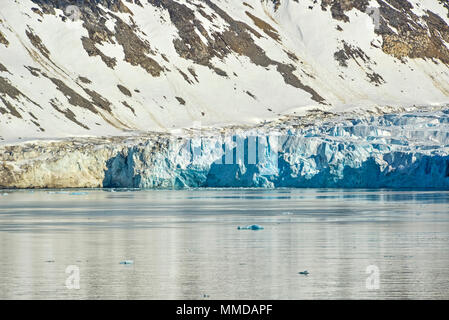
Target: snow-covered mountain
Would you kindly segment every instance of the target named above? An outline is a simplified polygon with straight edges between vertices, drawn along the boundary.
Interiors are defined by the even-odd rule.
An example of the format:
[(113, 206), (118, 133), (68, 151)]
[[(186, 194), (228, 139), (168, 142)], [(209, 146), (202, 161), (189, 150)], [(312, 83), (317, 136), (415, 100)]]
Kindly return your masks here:
[(329, 112), (371, 110), (418, 105), (443, 105), (449, 103), (449, 3), (444, 0), (206, 0), (1, 0), (0, 5), (0, 142), (9, 144), (27, 140), (62, 138), (72, 136), (115, 136), (148, 131), (168, 132), (175, 128), (191, 126), (199, 122), (204, 126), (238, 124), (254, 124), (288, 115), (302, 115), (311, 110), (319, 109)]
[(449, 3), (445, 0), (245, 0), (2, 0), (0, 6), (0, 188), (107, 187), (170, 188), (197, 187), (397, 187), (449, 188)]

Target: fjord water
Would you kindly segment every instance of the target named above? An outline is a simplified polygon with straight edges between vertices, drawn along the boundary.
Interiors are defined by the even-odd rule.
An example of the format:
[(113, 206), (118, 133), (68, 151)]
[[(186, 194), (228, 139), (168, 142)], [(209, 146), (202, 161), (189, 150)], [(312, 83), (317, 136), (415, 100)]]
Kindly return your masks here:
[[(357, 299), (410, 299), (449, 298), (449, 191), (346, 190), (326, 189), (214, 189), (163, 191), (123, 190), (35, 191), (8, 191), (0, 193), (0, 299)], [(76, 266), (80, 273), (80, 289), (68, 289), (65, 282), (72, 274), (66, 272), (67, 266)], [(371, 264), (379, 269), (379, 289), (368, 286), (375, 275), (365, 272)], [(238, 230), (237, 226), (262, 225), (264, 230)], [(119, 264), (126, 260), (132, 260), (134, 264)], [(307, 269), (308, 275), (298, 274)]]

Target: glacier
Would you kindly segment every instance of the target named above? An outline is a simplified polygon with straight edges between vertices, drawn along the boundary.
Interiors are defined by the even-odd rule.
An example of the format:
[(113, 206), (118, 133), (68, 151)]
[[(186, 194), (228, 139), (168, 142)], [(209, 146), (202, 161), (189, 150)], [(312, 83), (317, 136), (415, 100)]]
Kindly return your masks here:
[[(295, 128), (284, 122), (284, 130), (280, 130), (279, 124), (272, 124), (278, 132), (265, 127), (232, 135), (183, 139), (179, 142), (169, 139), (165, 142), (166, 148), (158, 154), (151, 153), (155, 146), (150, 142), (139, 146), (133, 146), (109, 160), (108, 169), (105, 174), (104, 187), (171, 188), (214, 187), (257, 187), (266, 188), (289, 187), (330, 188), (449, 188), (449, 108), (437, 111), (424, 111), (357, 118), (346, 118)], [(251, 139), (258, 141), (252, 151), (250, 144)], [(256, 152), (257, 161), (250, 161), (251, 155)]]
[(0, 187), (5, 188), (48, 188), (83, 187), (169, 189), (196, 188), (241, 188), (401, 188), (449, 188), (449, 107), (435, 108), (417, 108), (397, 113), (373, 114), (336, 114), (320, 111), (301, 117), (292, 116), (249, 128), (202, 128), (181, 133), (155, 134), (147, 137), (107, 138), (84, 141), (34, 142), (25, 143), (19, 146), (0, 146)]

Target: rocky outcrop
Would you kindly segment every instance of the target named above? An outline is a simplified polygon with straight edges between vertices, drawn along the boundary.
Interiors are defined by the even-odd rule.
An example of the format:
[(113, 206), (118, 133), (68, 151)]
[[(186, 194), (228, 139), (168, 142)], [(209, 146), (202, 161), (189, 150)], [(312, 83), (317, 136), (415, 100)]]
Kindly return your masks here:
[(9, 42), (4, 35), (0, 32), (0, 43), (4, 45), (6, 48), (9, 44)]
[[(449, 64), (449, 48), (444, 44), (449, 42), (449, 27), (445, 21), (433, 12), (427, 10), (425, 15), (421, 18), (413, 12), (413, 6), (408, 0), (378, 0), (379, 7), (378, 9), (379, 15), (376, 19), (380, 25), (374, 31), (383, 37), (383, 43), (382, 48), (384, 52), (400, 59), (405, 58), (425, 58), (438, 60), (446, 64)], [(354, 8), (362, 12), (366, 12), (369, 7), (369, 1), (365, 0), (322, 0), (322, 7), (325, 11), (329, 7), (332, 13), (332, 17), (350, 24), (350, 20), (346, 13)]]

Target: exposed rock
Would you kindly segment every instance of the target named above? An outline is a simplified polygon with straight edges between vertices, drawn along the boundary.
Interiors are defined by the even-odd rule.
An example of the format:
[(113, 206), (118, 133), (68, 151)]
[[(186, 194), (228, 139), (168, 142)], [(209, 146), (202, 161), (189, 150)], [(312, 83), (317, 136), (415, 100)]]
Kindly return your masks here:
[(7, 68), (1, 63), (0, 64), (0, 72), (9, 72)]
[(68, 119), (83, 128), (89, 130), (89, 128), (88, 127), (77, 120), (75, 114), (68, 108), (64, 110), (63, 110), (57, 105), (57, 101), (56, 99), (52, 99), (50, 102), (51, 106), (56, 110), (61, 113)]
[[(21, 115), (13, 105), (2, 97), (0, 95), (0, 100), (6, 107), (9, 111), (10, 114), (20, 119), (22, 119), (22, 117)], [(8, 112), (4, 109), (1, 109), (4, 111), (1, 113), (5, 113)]]
[(252, 9), (254, 9), (251, 5), (245, 2), (243, 2), (243, 6), (244, 5)]
[(181, 105), (185, 105), (186, 103), (186, 102), (183, 98), (179, 97), (175, 97)]
[(250, 96), (252, 98), (256, 100), (257, 100), (256, 96), (251, 93), (250, 91), (246, 91), (246, 94)]
[(103, 53), (95, 46), (95, 42), (91, 39), (86, 37), (82, 37), (81, 40), (84, 48), (90, 57), (91, 56), (100, 56), (101, 60), (109, 67), (113, 69), (116, 65), (116, 58), (112, 58), (107, 56)]
[(83, 83), (88, 84), (92, 83), (91, 80), (88, 79), (88, 78), (81, 76), (79, 76), (78, 79)]
[(93, 90), (91, 90), (87, 88), (83, 88), (86, 93), (90, 96), (94, 104), (102, 109), (107, 111), (111, 113), (111, 111), (112, 111), (110, 107), (111, 103), (97, 92)]
[(131, 91), (129, 90), (124, 86), (120, 84), (117, 85), (117, 86), (120, 91), (125, 95), (129, 97), (133, 96), (132, 95)]
[(135, 111), (134, 108), (131, 107), (126, 101), (122, 101), (122, 104), (133, 112), (134, 116), (135, 115)]
[(365, 12), (369, 4), (369, 0), (322, 0), (321, 4), (322, 10), (326, 10), (329, 6), (334, 19), (340, 20), (345, 22), (349, 22), (349, 17), (344, 12), (349, 11), (355, 8), (361, 11)]
[(352, 58), (356, 63), (360, 65), (359, 59), (363, 61), (363, 63), (370, 62), (371, 60), (367, 55), (361, 48), (353, 46), (348, 44), (344, 41), (342, 41), (343, 47), (344, 48), (334, 53), (334, 58), (338, 61), (340, 66), (344, 67), (348, 67), (347, 61)]
[[(382, 48), (384, 52), (393, 56), (399, 59), (407, 58), (422, 58), (437, 59), (446, 64), (449, 64), (449, 50), (446, 46), (443, 41), (449, 42), (449, 27), (441, 18), (431, 11), (427, 11), (427, 15), (424, 16), (422, 20), (412, 11), (413, 7), (409, 1), (405, 0), (377, 0), (380, 6), (379, 11), (380, 15), (379, 20), (380, 26), (374, 30), (376, 33), (382, 36), (383, 40)], [(322, 7), (325, 11), (326, 7), (331, 7), (332, 17), (345, 22), (349, 22), (349, 17), (344, 13), (355, 8), (362, 12), (366, 12), (369, 4), (368, 0), (322, 0)], [(395, 28), (398, 33), (392, 30), (390, 26)]]
[(6, 78), (2, 77), (0, 77), (0, 94), (8, 96), (11, 98), (15, 100), (16, 99), (21, 95), (23, 95), (20, 91), (9, 82)]
[(92, 103), (88, 100), (76, 92), (62, 81), (56, 78), (50, 77), (48, 77), (56, 86), (57, 89), (64, 94), (71, 105), (80, 107), (88, 110), (96, 114), (98, 112)]
[(24, 94), (9, 82), (6, 78), (2, 77), (0, 77), (0, 95), (5, 96), (9, 96), (12, 100), (16, 100), (21, 96), (25, 98), (31, 103), (40, 108), (43, 108)]
[(190, 80), (186, 73), (185, 74), (182, 70), (178, 69), (177, 69), (178, 71), (182, 76), (187, 83), (192, 84), (193, 84), (193, 81)]
[(0, 30), (0, 43), (2, 44), (6, 47), (8, 47), (9, 43), (9, 42)]
[(189, 67), (188, 69), (189, 73), (193, 76), (196, 82), (199, 82), (198, 77), (196, 73), (194, 68), (193, 67)]
[(259, 18), (253, 15), (247, 11), (245, 11), (246, 15), (252, 19), (255, 25), (261, 29), (266, 34), (276, 41), (280, 41), (280, 37), (277, 30), (272, 27), (271, 25)]
[(377, 86), (385, 83), (385, 81), (382, 76), (378, 74), (375, 72), (371, 73), (366, 73), (368, 78), (370, 82), (375, 84)]
[(43, 16), (43, 15), (42, 11), (35, 7), (31, 8), (32, 11), (37, 14), (41, 16), (42, 18)]
[(42, 42), (42, 41), (39, 36), (35, 34), (31, 28), (28, 29), (30, 30), (26, 30), (26, 34), (29, 39), (34, 47), (39, 50), (39, 51), (42, 55), (48, 59), (50, 59), (50, 53), (49, 51)]
[(158, 77), (163, 70), (163, 69), (154, 59), (148, 56), (148, 54), (153, 53), (149, 44), (138, 37), (130, 26), (123, 22), (120, 18), (116, 17), (115, 36), (119, 44), (122, 45), (125, 55), (125, 61), (135, 66), (139, 65), (145, 70), (153, 76)]
[(30, 66), (25, 66), (25, 67), (33, 76), (38, 77), (40, 76), (41, 70), (38, 68), (37, 68)]

